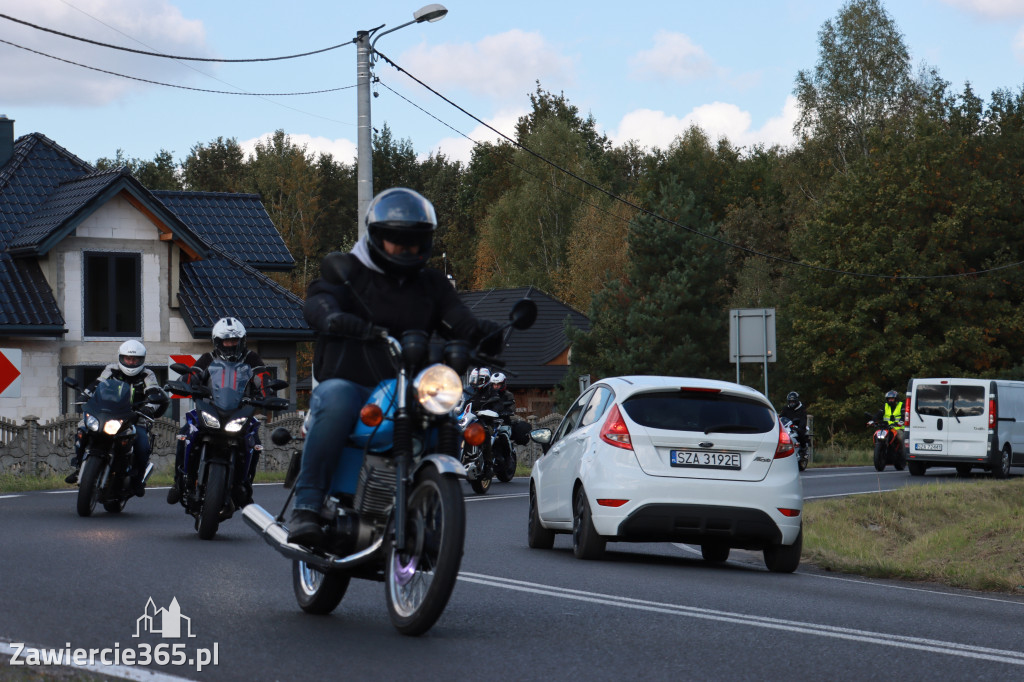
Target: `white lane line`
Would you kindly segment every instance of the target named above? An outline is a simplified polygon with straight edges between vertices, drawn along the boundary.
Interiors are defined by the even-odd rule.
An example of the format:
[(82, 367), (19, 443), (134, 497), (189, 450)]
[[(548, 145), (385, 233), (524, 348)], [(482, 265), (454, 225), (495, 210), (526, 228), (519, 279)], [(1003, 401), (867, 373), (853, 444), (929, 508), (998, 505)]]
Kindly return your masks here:
[(882, 489), (866, 491), (843, 493), (826, 495), (808, 496), (804, 496), (803, 500), (821, 499), (839, 497), (845, 497), (857, 495), (877, 494), (883, 492), (890, 492), (903, 489), (902, 488), (888, 489)]
[[(72, 662), (67, 665), (59, 665), (54, 667), (89, 671), (116, 678), (137, 681), (160, 682), (190, 682), (190, 678), (176, 676), (142, 667), (122, 666), (95, 664), (76, 665)], [(14, 657), (16, 653), (23, 662), (34, 653), (37, 657), (39, 650), (44, 647), (36, 647), (20, 644), (16, 647), (5, 641), (0, 641), (0, 656)], [(24, 665), (25, 670), (46, 677), (41, 671), (52, 666), (32, 666)], [(64, 647), (56, 647), (49, 651), (59, 651)], [(11, 669), (17, 669), (18, 665), (7, 665)]]
[(63, 490), (41, 491), (45, 494), (77, 494), (78, 490), (76, 489), (70, 489), (68, 490)]
[(0, 495), (0, 499), (13, 498), (15, 498), (23, 496), (22, 494), (7, 494), (5, 495)]
[(464, 498), (464, 502), (476, 502), (489, 500), (509, 499), (516, 498), (527, 497), (529, 493), (514, 493), (516, 494), (492, 495), (482, 495)]
[(850, 477), (853, 476), (892, 476), (896, 475), (909, 476), (909, 473), (904, 471), (889, 471), (879, 472), (872, 470), (869, 471), (828, 474), (818, 474), (808, 475), (807, 478), (812, 478), (816, 480), (822, 478)]
[(476, 584), (547, 596), (678, 616), (737, 624), (886, 646), (1024, 666), (1024, 652), (997, 649), (953, 642), (819, 624), (657, 602), (583, 591), (473, 573), (459, 573), (459, 579)]

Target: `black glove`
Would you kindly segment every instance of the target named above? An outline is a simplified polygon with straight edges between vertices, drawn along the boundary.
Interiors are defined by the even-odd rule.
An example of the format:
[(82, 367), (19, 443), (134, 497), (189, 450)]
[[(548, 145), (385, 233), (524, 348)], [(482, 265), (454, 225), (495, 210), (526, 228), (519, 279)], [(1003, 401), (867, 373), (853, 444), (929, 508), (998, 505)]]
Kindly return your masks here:
[(326, 331), (333, 335), (338, 335), (361, 340), (368, 340), (387, 337), (387, 330), (360, 318), (353, 314), (345, 312), (338, 312), (330, 314), (326, 319)]
[(155, 418), (155, 412), (154, 408), (149, 405), (145, 405), (141, 407), (136, 411), (144, 416), (152, 419)]
[(483, 319), (479, 319), (477, 326), (478, 335), (481, 340), (479, 348), (481, 353), (492, 356), (499, 355), (503, 349), (503, 326), (490, 320)]

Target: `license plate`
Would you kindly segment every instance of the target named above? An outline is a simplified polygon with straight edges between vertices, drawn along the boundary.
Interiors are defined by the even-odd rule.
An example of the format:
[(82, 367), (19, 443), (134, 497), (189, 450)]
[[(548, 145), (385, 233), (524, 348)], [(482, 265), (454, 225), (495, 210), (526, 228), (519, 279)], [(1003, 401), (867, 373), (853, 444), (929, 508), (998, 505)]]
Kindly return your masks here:
[(670, 450), (670, 463), (672, 467), (710, 468), (717, 469), (741, 469), (741, 457), (738, 453), (701, 452), (678, 450)]
[(942, 443), (915, 443), (913, 448), (917, 451), (942, 451)]

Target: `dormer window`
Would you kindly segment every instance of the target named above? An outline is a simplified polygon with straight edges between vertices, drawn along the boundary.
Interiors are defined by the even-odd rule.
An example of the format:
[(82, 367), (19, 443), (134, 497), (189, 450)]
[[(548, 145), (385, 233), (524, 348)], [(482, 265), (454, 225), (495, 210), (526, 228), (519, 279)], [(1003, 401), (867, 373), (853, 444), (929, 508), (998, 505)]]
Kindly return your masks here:
[(84, 336), (119, 337), (123, 336), (136, 337), (141, 336), (141, 254), (84, 252)]

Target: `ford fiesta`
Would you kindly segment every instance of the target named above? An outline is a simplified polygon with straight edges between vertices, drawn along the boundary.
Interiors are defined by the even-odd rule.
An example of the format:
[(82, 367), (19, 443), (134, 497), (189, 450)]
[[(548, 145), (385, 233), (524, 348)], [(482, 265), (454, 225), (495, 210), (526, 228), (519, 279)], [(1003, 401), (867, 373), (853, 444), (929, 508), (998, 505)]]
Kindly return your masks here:
[(713, 563), (726, 561), (732, 548), (762, 550), (767, 568), (775, 572), (794, 572), (799, 563), (802, 546), (802, 490), (795, 450), (769, 401), (756, 390), (730, 382), (674, 377), (630, 376), (607, 378), (593, 385), (576, 400), (556, 429), (536, 429), (530, 435), (545, 451), (531, 469), (528, 540), (530, 548), (551, 549), (556, 533), (571, 533), (574, 555), (582, 559), (600, 559), (608, 542), (673, 542), (700, 545), (703, 558)]

